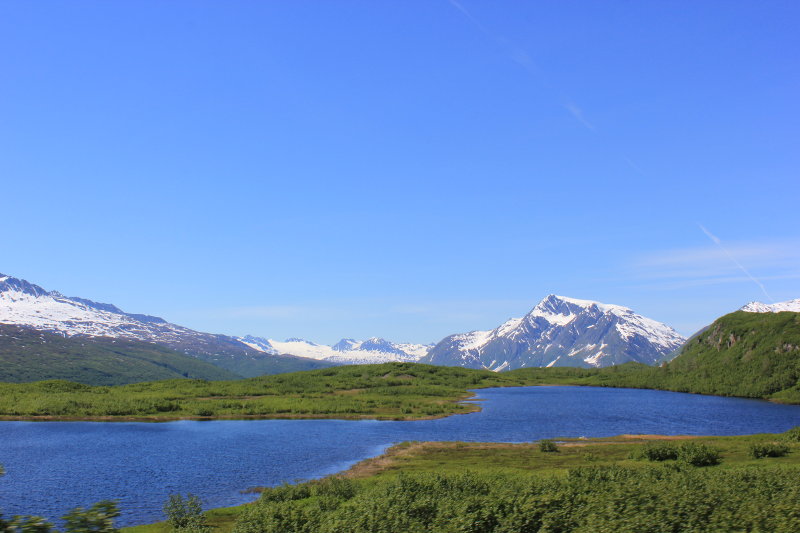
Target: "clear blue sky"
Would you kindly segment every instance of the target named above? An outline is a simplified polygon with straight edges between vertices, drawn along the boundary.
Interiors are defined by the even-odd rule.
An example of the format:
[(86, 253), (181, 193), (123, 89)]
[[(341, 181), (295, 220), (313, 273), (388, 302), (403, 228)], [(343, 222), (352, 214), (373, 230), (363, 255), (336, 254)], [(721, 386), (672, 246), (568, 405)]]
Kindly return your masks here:
[(492, 328), (510, 316), (520, 316), (549, 292), (625, 305), (688, 333), (751, 300), (776, 301), (800, 297), (800, 3), (793, 1), (562, 2), (392, 1), (10, 1), (0, 3), (0, 271), (73, 295), (95, 299), (206, 331), (284, 338), (292, 335), (329, 343), (345, 337), (381, 336), (399, 341), (433, 342), (453, 332)]

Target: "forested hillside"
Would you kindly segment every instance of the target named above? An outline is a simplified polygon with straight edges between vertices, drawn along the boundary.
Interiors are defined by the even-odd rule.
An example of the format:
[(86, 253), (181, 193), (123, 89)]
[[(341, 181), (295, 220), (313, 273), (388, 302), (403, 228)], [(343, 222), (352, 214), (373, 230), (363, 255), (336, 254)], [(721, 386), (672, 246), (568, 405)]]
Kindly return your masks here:
[(0, 382), (18, 383), (52, 379), (59, 379), (93, 385), (115, 385), (138, 382), (182, 378), (193, 378), (211, 380), (237, 379), (241, 376), (224, 369), (165, 347), (142, 341), (96, 337), (89, 338), (69, 337), (15, 325), (0, 324)]

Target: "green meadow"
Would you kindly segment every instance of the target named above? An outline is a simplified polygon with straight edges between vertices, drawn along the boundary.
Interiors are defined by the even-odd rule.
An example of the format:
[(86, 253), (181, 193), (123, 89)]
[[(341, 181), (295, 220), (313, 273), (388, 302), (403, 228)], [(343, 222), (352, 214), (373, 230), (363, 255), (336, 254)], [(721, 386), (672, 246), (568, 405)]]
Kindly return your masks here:
[(346, 366), (287, 374), (272, 375), (233, 381), (171, 380), (110, 387), (84, 385), (61, 381), (51, 381), (23, 384), (0, 384), (0, 417), (7, 419), (139, 419), (156, 421), (189, 418), (354, 418), (420, 419), (468, 412), (478, 409), (475, 405), (456, 402), (469, 396), (467, 388), (523, 385), (529, 382), (512, 376), (485, 371), (403, 363), (389, 363), (380, 365)]

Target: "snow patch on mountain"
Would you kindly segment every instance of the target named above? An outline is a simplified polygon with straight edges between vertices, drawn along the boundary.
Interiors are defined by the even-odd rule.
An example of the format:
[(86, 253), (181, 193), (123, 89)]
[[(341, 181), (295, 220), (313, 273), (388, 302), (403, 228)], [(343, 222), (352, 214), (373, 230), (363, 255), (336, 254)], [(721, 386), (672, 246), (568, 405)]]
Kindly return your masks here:
[(774, 313), (787, 311), (792, 312), (800, 312), (800, 298), (771, 304), (767, 304), (760, 302), (751, 302), (747, 304), (740, 309), (742, 311), (756, 313)]
[(77, 297), (67, 297), (57, 291), (48, 291), (39, 286), (22, 279), (0, 274), (0, 323), (20, 325), (70, 336), (105, 337), (132, 339), (160, 344), (193, 356), (208, 359), (220, 358), (227, 359), (239, 357), (264, 357), (264, 351), (254, 349), (232, 337), (201, 332), (170, 323), (159, 317), (141, 314), (126, 313), (112, 304), (101, 303)]
[(381, 338), (375, 337), (362, 341), (346, 338), (331, 346), (317, 344), (303, 339), (293, 338), (284, 341), (248, 336), (239, 338), (243, 342), (256, 349), (271, 350), (275, 353), (286, 354), (315, 359), (340, 364), (364, 364), (400, 361), (405, 362), (414, 362), (418, 361), (427, 354), (432, 345), (426, 345), (406, 343), (394, 343)]
[(637, 314), (630, 309), (622, 306), (549, 294), (524, 317), (510, 319), (493, 330), (476, 331), (448, 336), (436, 345), (422, 361), (437, 364), (448, 364), (495, 370), (517, 368), (528, 366), (606, 366), (631, 361), (654, 364), (658, 358), (682, 345), (686, 339), (669, 326)]

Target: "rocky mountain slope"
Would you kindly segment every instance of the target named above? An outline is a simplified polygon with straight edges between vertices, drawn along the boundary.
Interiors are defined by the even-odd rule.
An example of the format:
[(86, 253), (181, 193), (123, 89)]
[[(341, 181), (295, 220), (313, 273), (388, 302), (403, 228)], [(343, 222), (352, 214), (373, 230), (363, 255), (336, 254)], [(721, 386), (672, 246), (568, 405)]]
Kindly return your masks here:
[(625, 307), (553, 295), (548, 295), (523, 318), (513, 318), (492, 330), (451, 335), (438, 343), (420, 362), (443, 365), (502, 370), (532, 367), (570, 366), (597, 367), (616, 365), (632, 361), (652, 365), (662, 357), (680, 347), (687, 340), (671, 328), (661, 323), (637, 314)]

